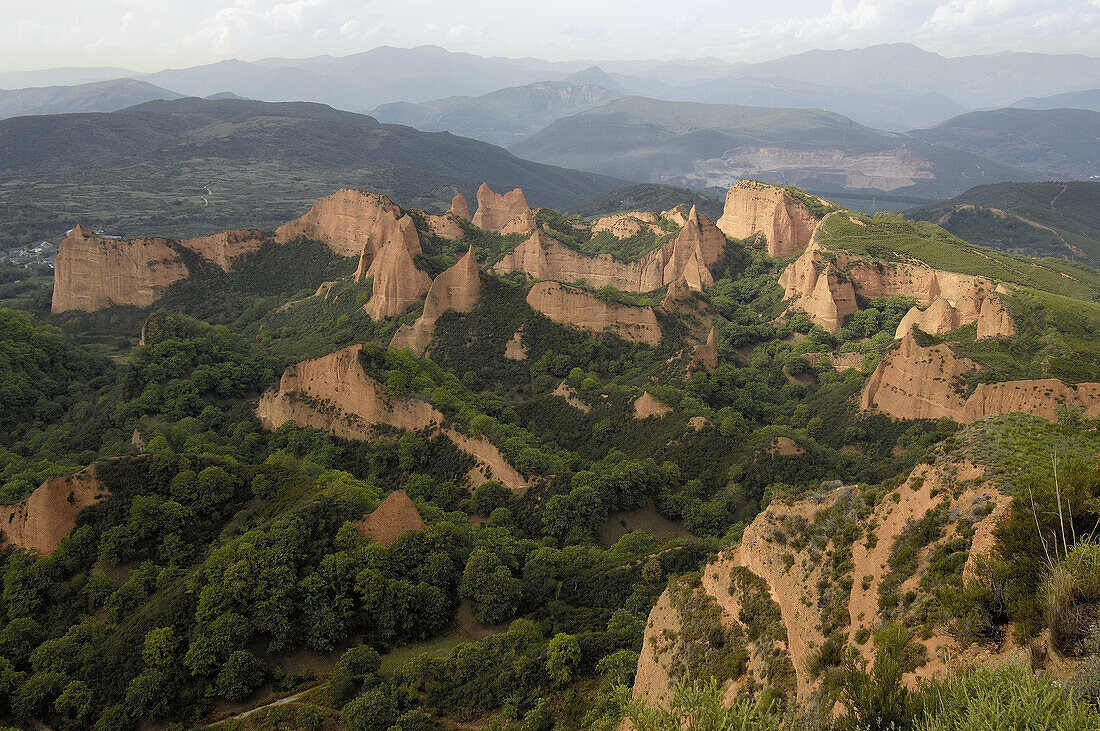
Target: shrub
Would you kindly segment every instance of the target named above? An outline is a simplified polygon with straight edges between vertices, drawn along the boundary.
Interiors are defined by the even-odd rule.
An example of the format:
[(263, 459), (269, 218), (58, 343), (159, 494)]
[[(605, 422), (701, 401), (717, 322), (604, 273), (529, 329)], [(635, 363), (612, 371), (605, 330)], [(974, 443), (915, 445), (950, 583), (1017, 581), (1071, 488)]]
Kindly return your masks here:
[(1100, 600), (1100, 544), (1082, 541), (1072, 548), (1042, 583), (1041, 594), (1043, 600), (1045, 617), (1055, 646), (1064, 652), (1079, 654), (1078, 645), (1084, 640), (1095, 617), (1095, 610), (1090, 605)]

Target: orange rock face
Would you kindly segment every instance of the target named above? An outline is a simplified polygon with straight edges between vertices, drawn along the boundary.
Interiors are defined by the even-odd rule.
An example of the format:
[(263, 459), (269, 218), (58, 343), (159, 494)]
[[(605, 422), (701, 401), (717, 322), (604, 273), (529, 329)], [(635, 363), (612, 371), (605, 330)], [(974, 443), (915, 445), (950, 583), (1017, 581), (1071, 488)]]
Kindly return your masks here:
[(428, 213), (423, 214), (424, 220), (431, 234), (444, 239), (451, 240), (464, 238), (465, 232), (454, 213), (449, 212), (441, 216)]
[(655, 345), (660, 341), (661, 333), (654, 311), (648, 307), (633, 307), (604, 301), (588, 291), (550, 281), (541, 281), (532, 287), (526, 299), (529, 306), (555, 322), (591, 332), (614, 334), (626, 340)]
[(470, 220), (470, 216), (467, 198), (461, 193), (457, 193), (452, 199), (451, 205), (448, 212), (459, 219)]
[(386, 546), (393, 544), (401, 534), (407, 531), (421, 531), (427, 528), (415, 505), (404, 490), (395, 490), (371, 513), (361, 520), (353, 524), (358, 533), (376, 543)]
[(592, 226), (592, 233), (596, 234), (606, 231), (616, 238), (623, 239), (634, 236), (644, 231), (649, 231), (659, 236), (665, 232), (657, 224), (659, 217), (655, 214), (643, 211), (635, 211), (630, 213), (616, 214), (603, 217), (595, 221)]
[(724, 211), (717, 223), (718, 228), (727, 235), (734, 238), (743, 239), (755, 233), (763, 234), (767, 242), (768, 254), (778, 257), (789, 257), (801, 252), (809, 245), (814, 231), (819, 221), (804, 204), (796, 199), (786, 190), (780, 187), (747, 180), (740, 180), (727, 193)]
[(156, 238), (121, 240), (101, 238), (84, 226), (76, 226), (61, 243), (55, 263), (52, 309), (54, 313), (76, 310), (91, 312), (117, 305), (148, 306), (161, 297), (171, 284), (187, 277), (189, 272), (180, 255), (166, 239)]
[(692, 356), (692, 365), (697, 365), (701, 366), (707, 370), (712, 370), (717, 367), (718, 361), (715, 330), (711, 326), (706, 342), (702, 344), (695, 346)]
[(75, 526), (76, 518), (82, 509), (97, 502), (107, 495), (96, 478), (93, 466), (73, 475), (47, 480), (22, 502), (14, 505), (0, 507), (0, 529), (4, 543), (50, 555)]
[(471, 245), (467, 253), (452, 267), (440, 274), (432, 283), (425, 300), (423, 313), (412, 326), (402, 326), (395, 335), (390, 347), (407, 347), (421, 356), (430, 344), (437, 320), (446, 312), (451, 311), (463, 313), (468, 312), (475, 306), (481, 291), (481, 280), (474, 250)]
[(306, 214), (276, 229), (275, 240), (279, 243), (285, 243), (301, 236), (323, 242), (336, 254), (347, 257), (360, 256), (367, 250), (375, 251), (381, 248), (386, 231), (379, 228), (380, 224), (397, 222), (403, 215), (401, 209), (384, 195), (351, 189), (342, 189), (333, 194), (317, 200)]
[(985, 278), (937, 270), (918, 264), (876, 261), (841, 251), (829, 251), (812, 242), (804, 253), (783, 271), (780, 280), (787, 297), (794, 300), (792, 306), (807, 313), (815, 323), (832, 333), (838, 332), (845, 318), (857, 309), (856, 295), (868, 300), (896, 295), (913, 296), (924, 310), (917, 308), (907, 314), (894, 336), (900, 338), (910, 331), (914, 324), (927, 332), (947, 332), (942, 328), (979, 322), (980, 337), (1011, 334), (1015, 330), (1010, 317), (1000, 302), (993, 282)]
[(860, 407), (865, 410), (875, 410), (899, 419), (935, 419), (946, 416), (960, 423), (969, 423), (988, 416), (1022, 411), (1056, 421), (1058, 405), (1084, 408), (1089, 415), (1100, 414), (1100, 383), (1067, 384), (1057, 379), (1023, 380), (979, 385), (971, 395), (965, 397), (955, 386), (957, 379), (978, 369), (978, 364), (969, 359), (956, 356), (945, 343), (922, 349), (911, 333), (903, 337), (898, 347), (883, 357), (861, 393)]
[(256, 413), (266, 429), (274, 430), (287, 421), (323, 430), (345, 439), (368, 439), (375, 435), (374, 426), (383, 425), (406, 430), (419, 430), (442, 423), (444, 416), (425, 401), (411, 398), (391, 398), (386, 396), (380, 384), (365, 374), (359, 362), (360, 345), (355, 345), (320, 358), (302, 362), (289, 368), (284, 372), (277, 389), (264, 394), (261, 398)]
[(259, 250), (265, 242), (271, 240), (271, 235), (255, 229), (241, 229), (239, 230), (229, 230), (206, 236), (182, 240), (181, 245), (193, 251), (206, 260), (216, 264), (224, 270), (229, 271), (237, 259), (244, 255)]
[(657, 399), (651, 395), (648, 391), (644, 391), (642, 395), (635, 400), (634, 405), (634, 419), (642, 419), (650, 417), (662, 417), (667, 414), (672, 412), (672, 407)]
[(415, 267), (414, 257), (422, 252), (413, 221), (407, 214), (397, 221), (384, 223), (379, 226), (379, 235), (382, 239), (380, 248), (367, 265), (368, 250), (364, 250), (356, 275), (356, 279), (372, 278), (372, 296), (363, 308), (373, 319), (378, 320), (402, 313), (428, 291), (431, 285), (431, 276)]
[(535, 215), (528, 205), (521, 189), (516, 188), (503, 195), (494, 192), (484, 182), (479, 188), (477, 194), (478, 208), (471, 222), (480, 228), (505, 234), (516, 233), (529, 233), (535, 229)]
[(588, 256), (567, 247), (541, 231), (535, 231), (530, 238), (503, 257), (492, 269), (493, 273), (502, 274), (519, 271), (535, 278), (573, 282), (581, 279), (596, 287), (611, 285), (626, 291), (649, 291), (683, 279), (689, 288), (700, 290), (714, 282), (709, 267), (723, 255), (726, 242), (724, 235), (704, 216), (692, 208), (685, 220), (685, 226), (676, 237), (661, 247), (632, 262), (621, 262), (606, 254)]

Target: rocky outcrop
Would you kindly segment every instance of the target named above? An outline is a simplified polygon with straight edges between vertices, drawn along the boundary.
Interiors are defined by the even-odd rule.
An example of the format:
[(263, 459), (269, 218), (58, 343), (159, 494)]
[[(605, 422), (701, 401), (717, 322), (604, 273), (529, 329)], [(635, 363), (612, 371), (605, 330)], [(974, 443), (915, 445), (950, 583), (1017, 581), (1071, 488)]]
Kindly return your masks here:
[(695, 347), (692, 354), (691, 366), (699, 366), (709, 371), (717, 367), (718, 361), (715, 329), (711, 326), (706, 342)]
[(644, 419), (650, 417), (662, 417), (667, 414), (672, 412), (672, 407), (652, 396), (648, 391), (644, 391), (643, 394), (636, 399), (633, 405), (634, 409), (633, 419)]
[(275, 242), (284, 243), (301, 236), (324, 243), (336, 254), (347, 257), (361, 257), (368, 249), (372, 254), (381, 248), (389, 229), (380, 227), (387, 223), (392, 224), (401, 218), (403, 214), (400, 208), (384, 195), (346, 188), (331, 195), (318, 199), (306, 214), (279, 227), (275, 233)]
[(661, 333), (654, 311), (648, 307), (634, 307), (606, 301), (585, 290), (550, 281), (543, 281), (535, 284), (528, 293), (526, 300), (529, 306), (555, 322), (591, 332), (613, 334), (625, 340), (653, 345), (658, 345)]
[(457, 218), (464, 220), (471, 220), (467, 199), (462, 193), (457, 193), (452, 199), (448, 213)]
[[(917, 588), (934, 552), (949, 542), (959, 544), (964, 525), (974, 527), (976, 534), (987, 533), (1008, 501), (986, 478), (982, 469), (966, 461), (939, 460), (934, 464), (920, 464), (888, 500), (878, 500), (868, 512), (864, 488), (843, 486), (823, 489), (794, 502), (773, 501), (745, 530), (740, 545), (708, 563), (694, 589), (672, 581), (650, 612), (639, 660), (633, 695), (652, 703), (666, 703), (673, 682), (703, 680), (690, 675), (689, 666), (715, 647), (703, 639), (722, 637), (726, 651), (745, 651), (750, 658), (742, 675), (729, 681), (723, 689), (728, 700), (748, 682), (759, 683), (780, 694), (791, 689), (800, 703), (809, 702), (820, 682), (811, 660), (830, 634), (868, 659), (873, 655), (872, 633), (891, 622), (905, 622), (904, 612), (918, 613), (923, 605), (902, 603), (887, 616), (880, 607), (880, 591), (903, 593)], [(890, 558), (910, 525), (939, 510), (942, 529), (917, 547), (916, 571), (896, 587), (882, 587), (892, 572)], [(970, 651), (939, 628), (916, 639), (925, 645), (930, 662), (918, 668), (909, 680), (927, 678), (944, 671), (943, 657), (959, 658)], [(780, 624), (771, 627), (760, 620), (779, 614)], [(841, 538), (856, 528), (852, 544)], [(758, 614), (745, 611), (749, 597)], [(975, 543), (967, 555), (983, 548)], [(792, 690), (789, 679), (792, 672), (796, 681)]]
[(372, 278), (372, 296), (363, 308), (373, 319), (378, 320), (402, 313), (429, 290), (432, 281), (429, 275), (416, 267), (414, 257), (422, 252), (412, 219), (406, 215), (397, 221), (380, 225), (380, 232), (384, 237), (379, 250), (370, 260), (369, 267), (365, 267), (368, 257), (368, 250), (364, 250), (356, 276), (357, 279)]
[(670, 221), (681, 227), (686, 224), (689, 211), (688, 206), (681, 204), (661, 213), (660, 217)]
[(481, 288), (480, 274), (473, 246), (470, 246), (467, 253), (453, 266), (442, 273), (432, 282), (427, 294), (422, 315), (411, 325), (402, 325), (391, 342), (391, 347), (407, 347), (418, 355), (422, 355), (431, 341), (437, 320), (447, 311), (463, 313), (471, 311), (478, 300)]
[(907, 314), (896, 334), (898, 339), (909, 332), (914, 324), (927, 332), (946, 332), (941, 328), (979, 322), (980, 337), (1009, 334), (1015, 331), (1011, 319), (1000, 300), (995, 284), (987, 278), (937, 270), (918, 263), (882, 262), (840, 251), (830, 251), (815, 242), (810, 244), (804, 253), (784, 270), (779, 279), (787, 298), (794, 300), (792, 306), (808, 314), (814, 322), (831, 333), (838, 332), (845, 318), (857, 309), (856, 295), (866, 300), (897, 295), (912, 296), (918, 301), (918, 307)]
[(743, 239), (757, 233), (764, 234), (769, 255), (782, 258), (793, 256), (804, 250), (810, 243), (815, 229), (819, 221), (808, 208), (788, 191), (781, 187), (748, 180), (741, 180), (728, 190), (723, 214), (716, 223), (719, 229), (731, 238)]
[(471, 222), (480, 228), (504, 234), (519, 233), (528, 233), (534, 230), (536, 225), (534, 213), (527, 204), (522, 189), (516, 188), (502, 195), (493, 192), (484, 182), (477, 191), (478, 208)]
[(1067, 384), (1057, 379), (1025, 380), (981, 384), (967, 397), (958, 383), (963, 376), (978, 369), (978, 364), (969, 359), (956, 356), (946, 343), (922, 348), (912, 333), (903, 337), (897, 348), (889, 352), (878, 365), (862, 391), (860, 405), (861, 409), (877, 411), (899, 419), (937, 419), (946, 416), (960, 423), (969, 423), (988, 416), (1022, 411), (1056, 421), (1058, 405), (1083, 408), (1089, 415), (1100, 414), (1100, 383)]
[(519, 490), (527, 487), (527, 482), (519, 472), (505, 460), (503, 456), (493, 444), (484, 439), (474, 438), (460, 433), (452, 429), (442, 431), (460, 451), (474, 458), (476, 463), (467, 476), (467, 480), (471, 487), (475, 488), (486, 481), (494, 480), (500, 482), (506, 489)]
[(95, 468), (91, 466), (73, 475), (47, 480), (20, 503), (0, 507), (0, 533), (5, 544), (36, 551), (42, 554), (51, 554), (75, 526), (76, 518), (80, 511), (104, 498), (107, 493), (96, 477)]
[(58, 313), (74, 310), (91, 312), (117, 305), (149, 306), (162, 296), (171, 284), (189, 276), (189, 272), (180, 255), (165, 238), (150, 238), (125, 240), (103, 238), (79, 224), (61, 242), (55, 265), (52, 311)]
[(364, 372), (358, 358), (361, 345), (355, 345), (317, 359), (302, 362), (288, 368), (284, 373), (277, 388), (261, 396), (256, 414), (266, 429), (274, 430), (288, 421), (326, 431), (345, 439), (371, 439), (375, 434), (377, 426), (382, 425), (405, 430), (425, 429), (442, 423), (444, 416), (425, 401), (408, 397), (392, 398), (386, 395), (381, 385)]
[(566, 401), (572, 407), (584, 413), (589, 413), (591, 410), (591, 406), (580, 399), (575, 390), (571, 387), (567, 381), (563, 380), (551, 394), (553, 396), (559, 397)]
[(595, 287), (610, 285), (626, 290), (637, 291), (640, 272), (637, 263), (625, 264), (616, 260), (607, 254), (590, 257), (573, 250), (540, 230), (536, 230), (528, 239), (507, 254), (492, 267), (491, 272), (502, 275), (514, 272), (522, 272), (532, 278), (548, 280), (553, 279), (566, 282), (582, 280)]
[(638, 235), (644, 231), (648, 231), (658, 236), (663, 235), (664, 231), (658, 224), (659, 218), (655, 213), (640, 211), (635, 211), (628, 213), (614, 214), (600, 218), (593, 223), (591, 230), (593, 234), (605, 232), (616, 238), (623, 239)]
[(205, 260), (216, 264), (225, 271), (229, 271), (237, 259), (244, 255), (259, 250), (263, 244), (273, 239), (271, 234), (254, 229), (241, 229), (237, 230), (228, 230), (206, 236), (182, 240), (179, 244), (196, 253)]
[(395, 490), (370, 514), (353, 524), (358, 534), (386, 547), (393, 544), (401, 534), (407, 531), (421, 531), (427, 528), (415, 505), (404, 490)]
[(813, 321), (827, 331), (834, 334), (838, 332), (847, 316), (858, 309), (855, 289), (851, 281), (821, 250), (811, 247), (800, 257), (783, 270), (779, 281), (788, 299), (795, 299), (792, 306), (808, 314)]
[(429, 213), (421, 212), (422, 219), (430, 234), (437, 237), (448, 240), (455, 240), (464, 238), (465, 232), (456, 216), (449, 212), (441, 216)]
[(505, 358), (516, 361), (523, 361), (527, 359), (528, 355), (527, 350), (522, 340), (522, 328), (515, 332), (513, 336), (506, 344), (504, 354)]
[(723, 255), (726, 239), (716, 227), (693, 207), (686, 218), (684, 226), (678, 235), (663, 246), (632, 262), (621, 262), (606, 254), (588, 256), (569, 248), (541, 231), (534, 232), (530, 238), (503, 257), (492, 269), (493, 273), (502, 274), (519, 271), (537, 279), (553, 279), (565, 282), (583, 280), (591, 286), (600, 287), (610, 285), (622, 290), (644, 292), (682, 280), (691, 289), (700, 290), (714, 282), (709, 268)]

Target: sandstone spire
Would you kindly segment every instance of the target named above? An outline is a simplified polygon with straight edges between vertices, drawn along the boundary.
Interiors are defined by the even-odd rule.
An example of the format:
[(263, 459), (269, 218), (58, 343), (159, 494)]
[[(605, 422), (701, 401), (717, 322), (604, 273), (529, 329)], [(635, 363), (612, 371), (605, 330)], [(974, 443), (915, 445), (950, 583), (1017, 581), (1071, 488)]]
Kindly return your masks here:
[(470, 220), (470, 216), (468, 204), (466, 197), (461, 193), (457, 193), (452, 199), (449, 212), (458, 218), (466, 220)]
[(717, 357), (716, 334), (713, 325), (710, 329), (706, 342), (695, 347), (692, 356), (692, 365), (699, 364), (707, 370), (712, 370), (717, 367), (718, 361)]
[(535, 215), (526, 202), (522, 189), (516, 188), (502, 196), (492, 191), (484, 182), (479, 188), (477, 194), (478, 208), (472, 220), (473, 224), (483, 229), (494, 231), (504, 234), (517, 233), (528, 233), (535, 229)]
[(431, 277), (416, 267), (413, 257), (421, 252), (412, 220), (406, 215), (395, 226), (394, 231), (397, 235), (390, 236), (363, 275), (362, 271), (367, 252), (364, 252), (357, 278), (372, 277), (372, 297), (363, 308), (373, 319), (378, 320), (401, 313), (427, 292), (431, 285)]
[(432, 283), (425, 300), (423, 313), (413, 324), (402, 326), (391, 341), (391, 347), (407, 347), (421, 356), (431, 341), (437, 320), (447, 311), (468, 312), (476, 305), (481, 290), (481, 278), (472, 244), (466, 253), (456, 264), (439, 275)]

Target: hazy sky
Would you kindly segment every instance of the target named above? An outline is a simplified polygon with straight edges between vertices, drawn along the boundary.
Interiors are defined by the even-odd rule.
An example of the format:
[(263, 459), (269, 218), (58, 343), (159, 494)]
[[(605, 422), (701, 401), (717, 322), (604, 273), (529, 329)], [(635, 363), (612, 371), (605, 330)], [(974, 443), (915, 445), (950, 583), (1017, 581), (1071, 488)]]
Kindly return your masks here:
[(411, 46), (429, 43), (482, 55), (533, 56), (555, 60), (617, 58), (661, 58), (715, 56), (730, 60), (763, 60), (813, 48), (853, 48), (884, 42), (911, 42), (949, 56), (1015, 50), (1100, 54), (1100, 0), (661, 0), (463, 0), (446, 2), (409, 0), (0, 0), (0, 71), (66, 66), (121, 66), (140, 71), (201, 64), (228, 58), (254, 59), (269, 56), (346, 55), (381, 45)]

